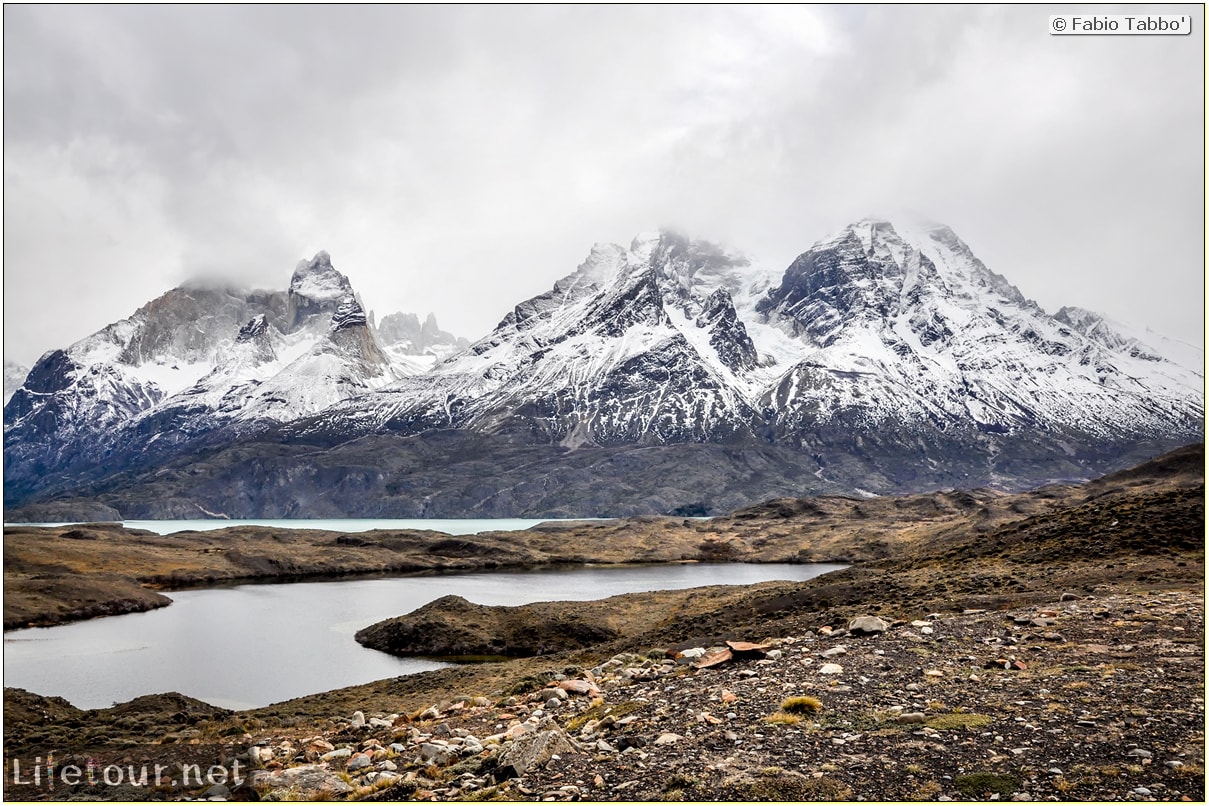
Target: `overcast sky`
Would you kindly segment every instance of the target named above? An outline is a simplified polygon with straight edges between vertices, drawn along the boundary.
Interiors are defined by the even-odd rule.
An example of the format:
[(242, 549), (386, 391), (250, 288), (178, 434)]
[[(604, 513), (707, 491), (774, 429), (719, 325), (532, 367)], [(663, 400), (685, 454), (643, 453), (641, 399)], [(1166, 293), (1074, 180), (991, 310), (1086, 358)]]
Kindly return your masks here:
[(477, 339), (517, 302), (542, 291), (581, 262), (594, 242), (628, 243), (637, 232), (670, 226), (783, 266), (827, 233), (871, 212), (906, 208), (950, 224), (986, 263), (1049, 311), (1074, 303), (1199, 344), (1204, 339), (1204, 19), (1201, 6), (1150, 7), (1194, 16), (1191, 37), (1058, 37), (1048, 34), (1048, 14), (1076, 7), (552, 7), (24, 6), (4, 7), (4, 355), (27, 364), (100, 328), (190, 277), (222, 276), (250, 286), (284, 288), (297, 261), (325, 248), (378, 316), (393, 311), (435, 312), (443, 328)]

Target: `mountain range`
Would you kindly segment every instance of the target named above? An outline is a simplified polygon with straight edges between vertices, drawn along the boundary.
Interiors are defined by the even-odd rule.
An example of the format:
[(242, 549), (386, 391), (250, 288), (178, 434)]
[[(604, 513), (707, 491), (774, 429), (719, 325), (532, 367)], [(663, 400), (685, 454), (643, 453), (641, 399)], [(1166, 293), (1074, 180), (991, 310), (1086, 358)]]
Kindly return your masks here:
[(1204, 437), (1203, 350), (1070, 306), (1051, 315), (990, 269), (947, 227), (866, 218), (815, 244), (784, 269), (763, 265), (729, 249), (667, 231), (639, 235), (629, 246), (597, 244), (579, 266), (542, 295), (518, 303), (481, 339), (469, 344), (410, 314), (392, 314), (377, 322), (325, 252), (298, 265), (285, 292), (189, 286), (173, 289), (128, 318), (38, 361), (4, 408), (8, 520), (167, 517), (574, 517), (649, 514), (711, 515), (770, 498), (826, 492), (865, 495), (988, 485), (1008, 489), (1102, 474)]

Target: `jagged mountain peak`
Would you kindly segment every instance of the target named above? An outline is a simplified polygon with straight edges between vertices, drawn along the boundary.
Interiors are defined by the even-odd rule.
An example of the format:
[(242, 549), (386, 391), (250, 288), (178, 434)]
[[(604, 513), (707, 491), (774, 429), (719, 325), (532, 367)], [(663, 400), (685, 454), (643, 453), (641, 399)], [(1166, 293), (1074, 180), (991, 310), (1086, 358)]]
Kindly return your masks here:
[(288, 307), (285, 331), (291, 332), (305, 326), (308, 320), (327, 315), (334, 315), (338, 308), (347, 297), (354, 296), (354, 291), (347, 277), (335, 269), (327, 252), (321, 250), (313, 258), (299, 262), (292, 276), (288, 291)]
[(309, 260), (300, 260), (291, 278), (289, 289), (290, 293), (305, 296), (312, 300), (338, 300), (352, 292), (351, 284), (346, 276), (333, 267), (329, 253), (325, 251), (319, 251)]
[(783, 322), (794, 335), (805, 336), (821, 346), (828, 346), (868, 319), (888, 324), (899, 317), (907, 317), (928, 344), (949, 336), (972, 318), (1000, 308), (1029, 309), (1029, 315), (1044, 316), (1044, 312), (1003, 277), (990, 271), (950, 227), (935, 222), (907, 224), (867, 217), (819, 241), (790, 265), (779, 285), (757, 304), (756, 311)]

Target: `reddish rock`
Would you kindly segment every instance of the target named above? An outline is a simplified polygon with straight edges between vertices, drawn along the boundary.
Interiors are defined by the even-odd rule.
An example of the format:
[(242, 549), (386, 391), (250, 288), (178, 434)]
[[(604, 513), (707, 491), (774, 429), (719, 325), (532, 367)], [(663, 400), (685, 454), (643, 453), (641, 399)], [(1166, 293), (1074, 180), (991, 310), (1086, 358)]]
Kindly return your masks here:
[(726, 644), (734, 653), (757, 653), (762, 654), (771, 647), (769, 645), (738, 641), (727, 641)]
[(597, 696), (600, 692), (599, 688), (593, 683), (586, 680), (575, 679), (573, 680), (566, 680), (558, 682), (558, 687), (573, 694)]
[(695, 668), (702, 669), (707, 668), (725, 663), (729, 661), (733, 658), (733, 652), (729, 649), (724, 649), (719, 651), (705, 655), (694, 664)]

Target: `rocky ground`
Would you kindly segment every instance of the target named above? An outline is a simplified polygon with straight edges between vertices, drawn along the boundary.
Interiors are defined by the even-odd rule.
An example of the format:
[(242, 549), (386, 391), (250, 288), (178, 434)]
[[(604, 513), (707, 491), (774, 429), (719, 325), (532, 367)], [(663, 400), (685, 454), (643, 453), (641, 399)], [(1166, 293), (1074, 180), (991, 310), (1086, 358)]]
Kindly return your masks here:
[[(212, 786), (171, 778), (161, 786), (39, 785), (5, 776), (6, 798), (512, 800), (1204, 800), (1204, 452), (1193, 451), (1082, 487), (1032, 498), (1011, 518), (1009, 504), (974, 503), (963, 528), (953, 514), (939, 527), (913, 512), (899, 531), (928, 537), (899, 539), (892, 555), (802, 583), (767, 584), (744, 592), (704, 595), (663, 618), (651, 618), (667, 601), (633, 595), (594, 605), (609, 634), (557, 654), (445, 669), (307, 697), (237, 714), (176, 695), (149, 696), (105, 710), (80, 711), (61, 700), (5, 689), (5, 769), (63, 747), (99, 763), (220, 764), (233, 774)], [(565, 612), (530, 608), (511, 641), (546, 640)], [(424, 616), (444, 618), (442, 632), (488, 618), (516, 619), (516, 613), (486, 613), (452, 602)], [(780, 503), (785, 519), (764, 519), (770, 533), (795, 517), (821, 518), (805, 503)], [(711, 524), (733, 546), (752, 546), (760, 533)]]
[[(231, 718), (185, 701), (202, 727), (158, 737), (180, 759), (194, 759), (225, 741), (214, 732), (229, 734), (217, 759), (245, 759), (242, 785), (146, 794), (161, 797), (189, 795), (240, 799), (539, 800), (1097, 800), (1204, 800), (1204, 607), (1200, 591), (1174, 590), (1135, 592), (1108, 586), (1093, 593), (1074, 593), (1037, 606), (896, 621), (875, 620), (868, 634), (822, 623), (726, 656), (723, 645), (617, 654), (588, 669), (572, 664), (517, 678), (506, 691), (445, 699), (408, 713), (386, 712), (372, 697), (348, 715), (295, 724), (268, 716)], [(8, 797), (40, 797), (47, 793), (9, 786)]]

